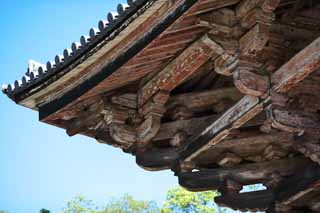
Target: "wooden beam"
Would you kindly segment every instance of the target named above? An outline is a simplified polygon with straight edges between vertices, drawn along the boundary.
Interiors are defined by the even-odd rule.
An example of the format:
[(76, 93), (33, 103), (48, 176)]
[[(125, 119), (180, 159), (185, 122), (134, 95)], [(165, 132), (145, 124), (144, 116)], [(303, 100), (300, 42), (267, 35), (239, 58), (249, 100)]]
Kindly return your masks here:
[[(234, 83), (238, 90), (245, 94), (255, 96), (261, 96), (265, 94), (268, 90), (270, 87), (268, 79), (268, 77), (259, 75), (247, 70), (246, 70), (245, 66), (239, 65), (238, 66), (238, 70), (234, 73), (233, 78), (234, 76)], [(252, 69), (252, 68), (253, 67), (249, 68)]]
[(275, 128), (280, 129), (284, 131), (299, 133), (300, 132), (306, 132), (319, 135), (320, 131), (320, 117), (318, 114), (312, 113), (302, 112), (292, 110), (280, 109), (274, 108), (276, 109), (270, 109), (273, 111), (269, 114), (271, 115), (272, 126)]
[(88, 128), (92, 127), (100, 122), (103, 118), (103, 114), (101, 113), (103, 109), (103, 105), (100, 101), (99, 103), (94, 104), (87, 108), (85, 107), (83, 108), (81, 113), (79, 113), (78, 117), (74, 118), (69, 121), (67, 121), (66, 130), (66, 131), (69, 136), (73, 136), (80, 133), (85, 132)]
[(95, 132), (95, 138), (99, 143), (106, 144), (110, 145), (116, 148), (120, 148), (124, 151), (126, 151), (130, 150), (131, 145), (127, 146), (129, 145), (126, 143), (123, 144), (119, 142), (114, 140), (110, 135), (110, 131), (109, 133), (108, 129), (97, 129)]
[(186, 143), (186, 145), (180, 153), (180, 159), (184, 162), (192, 161), (195, 158), (201, 153), (211, 147), (221, 142), (224, 138), (228, 136), (231, 130), (238, 128), (254, 117), (258, 114), (263, 110), (263, 103), (260, 102), (258, 98), (251, 96), (245, 96), (236, 104), (226, 112), (217, 120), (205, 129), (198, 135), (189, 139)]
[(289, 158), (291, 159), (277, 160), (269, 162), (255, 163), (251, 163), (239, 165), (231, 168), (223, 169), (220, 168), (194, 172), (186, 172), (178, 173), (179, 180), (179, 184), (189, 190), (194, 191), (202, 191), (219, 189), (223, 189), (226, 180), (231, 179), (242, 185), (248, 185), (266, 182), (269, 181), (271, 177), (270, 174), (277, 173), (284, 177), (290, 175), (295, 174), (300, 169), (308, 167), (312, 162), (305, 158)]
[(286, 38), (290, 40), (307, 40), (311, 39), (314, 40), (320, 36), (320, 32), (318, 30), (314, 29), (310, 29), (300, 28), (294, 25), (285, 24), (281, 23), (275, 23), (270, 26), (272, 32), (282, 35)]
[(308, 46), (297, 54), (285, 64), (275, 73), (272, 75), (271, 79), (272, 85), (272, 89), (280, 93), (284, 93), (291, 89), (294, 86), (304, 79), (313, 72), (320, 68), (320, 37), (314, 41)]
[(316, 164), (309, 163), (309, 166), (305, 168), (301, 168), (299, 172), (295, 173), (291, 178), (288, 178), (275, 190), (276, 210), (286, 209), (287, 210), (294, 210), (295, 208), (307, 207), (308, 203), (315, 201), (320, 202), (320, 197), (316, 195), (320, 193), (320, 167)]
[(216, 47), (216, 43), (211, 40), (207, 35), (205, 35), (199, 39), (190, 46), (174, 60), (169, 64), (160, 72), (144, 86), (142, 87), (138, 93), (138, 100), (139, 106), (143, 105), (155, 94), (160, 91), (165, 91), (169, 92), (179, 85), (186, 79), (199, 69), (206, 61), (208, 61), (214, 52)]
[[(258, 131), (251, 131), (247, 130), (241, 131), (234, 136), (224, 140), (220, 143), (209, 149), (203, 153), (193, 160), (194, 163), (197, 168), (205, 168), (210, 167), (210, 165), (218, 164), (219, 166), (221, 160), (225, 159), (225, 160), (229, 159), (227, 153), (231, 153), (237, 156), (239, 162), (239, 158), (246, 161), (261, 162), (267, 160), (273, 160), (285, 157), (288, 153), (284, 151), (290, 149), (294, 143), (294, 138), (292, 134), (285, 132), (273, 132), (269, 134), (262, 133)], [(245, 126), (250, 123), (249, 121)]]
[(228, 194), (224, 194), (220, 196), (215, 198), (215, 202), (220, 206), (222, 206), (230, 208), (236, 211), (246, 212), (248, 211), (253, 212), (262, 211), (260, 212), (265, 211), (272, 205), (273, 201), (274, 193), (270, 190), (260, 190), (262, 191), (248, 192), (236, 194), (232, 193)]
[(118, 96), (117, 95), (113, 96), (112, 95), (111, 101), (113, 104), (117, 104), (121, 106), (127, 107), (133, 109), (137, 109), (137, 98), (136, 94), (130, 93), (125, 93), (127, 94), (122, 94)]
[(241, 0), (201, 0), (198, 5), (194, 8), (194, 11), (191, 11), (190, 16), (201, 15), (199, 14), (207, 13), (211, 11), (217, 10), (217, 9), (233, 5), (238, 3)]
[[(280, 132), (272, 134), (263, 134), (255, 132), (255, 134), (244, 132), (234, 138), (226, 139), (217, 144), (214, 149), (210, 150), (206, 153), (202, 154), (198, 158), (194, 160), (196, 167), (204, 167), (211, 164), (216, 164), (224, 153), (229, 152), (235, 153), (242, 158), (246, 160), (254, 156), (259, 156), (263, 153), (265, 148), (272, 144), (279, 144), (279, 149), (291, 146), (294, 140), (292, 135), (284, 132)], [(170, 148), (166, 147), (164, 148), (154, 148), (137, 154), (137, 159), (140, 159), (139, 163), (148, 170), (159, 170), (171, 168), (178, 159), (178, 150), (175, 146)], [(173, 131), (168, 129), (177, 122), (162, 125), (163, 130), (158, 131), (160, 132), (162, 137), (158, 136), (158, 138), (163, 140), (175, 137), (175, 133), (185, 132), (189, 134), (193, 134), (185, 130), (192, 129), (193, 125), (187, 126), (185, 129), (176, 127)], [(263, 157), (258, 161), (264, 161)], [(205, 118), (210, 120), (210, 116)], [(168, 136), (164, 134), (168, 132)], [(208, 158), (209, 155), (212, 158)]]
[(262, 3), (263, 0), (243, 0), (243, 2), (242, 0), (238, 6), (237, 5), (236, 11), (236, 15), (238, 18), (242, 18), (244, 16), (251, 10), (258, 6), (258, 5)]
[(258, 23), (251, 28), (249, 32), (242, 36), (239, 42), (241, 54), (240, 55), (237, 69), (233, 72), (233, 76), (235, 85), (242, 93), (249, 95), (257, 96), (261, 96), (265, 94), (270, 87), (268, 78), (259, 74), (255, 74), (261, 72), (261, 65), (258, 61), (257, 58), (263, 49), (266, 45), (269, 39), (269, 26), (262, 23)]
[(240, 100), (242, 96), (242, 95), (236, 88), (232, 87), (226, 87), (228, 88), (223, 88), (212, 90), (205, 91), (201, 92), (194, 92), (177, 95), (171, 97), (166, 105), (167, 108), (171, 108), (176, 105), (180, 105), (187, 106), (191, 111), (195, 112), (202, 111), (202, 110), (212, 108), (213, 105), (217, 104), (224, 99), (228, 99), (232, 101), (233, 102)]
[(163, 170), (170, 169), (175, 161), (178, 157), (178, 152), (173, 148), (161, 148), (163, 149), (158, 148), (154, 148), (152, 149), (147, 151), (141, 152), (137, 152), (136, 155), (136, 163), (141, 167), (146, 170), (151, 171), (158, 171)]
[[(173, 108), (176, 106), (185, 106), (193, 112), (200, 112), (206, 110), (212, 109), (213, 106), (218, 104), (224, 100), (230, 100), (231, 102), (235, 102), (241, 99), (242, 95), (236, 88), (232, 87), (227, 87), (223, 88), (202, 91), (200, 92), (193, 92), (180, 94), (171, 96), (165, 105), (166, 110)], [(131, 109), (137, 109), (137, 95), (132, 93), (127, 93), (116, 96), (118, 95), (112, 97), (111, 100), (112, 103)]]
[(166, 140), (173, 138), (175, 134), (179, 131), (181, 131), (185, 132), (189, 135), (194, 135), (198, 133), (207, 126), (218, 118), (218, 115), (210, 115), (212, 116), (207, 116), (203, 117), (190, 119), (186, 120), (180, 120), (172, 122), (163, 123), (158, 133), (153, 139), (153, 141), (157, 141)]
[(320, 166), (320, 144), (317, 143), (317, 141), (313, 142), (305, 141), (307, 142), (300, 142), (294, 145), (294, 149), (301, 153), (306, 157), (310, 159), (314, 162), (318, 163)]

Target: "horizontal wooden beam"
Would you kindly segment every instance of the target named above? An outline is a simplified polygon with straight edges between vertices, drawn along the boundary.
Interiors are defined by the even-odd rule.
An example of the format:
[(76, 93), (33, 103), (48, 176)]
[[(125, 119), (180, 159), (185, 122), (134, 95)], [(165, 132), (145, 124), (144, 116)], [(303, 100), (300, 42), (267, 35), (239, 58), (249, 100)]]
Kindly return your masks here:
[[(194, 161), (197, 167), (202, 167), (202, 165), (214, 164), (227, 152), (235, 153), (239, 156), (245, 159), (250, 156), (261, 155), (261, 162), (263, 158), (262, 154), (268, 145), (279, 144), (279, 148), (282, 147), (286, 148), (294, 142), (293, 135), (285, 132), (281, 132), (270, 134), (252, 133), (248, 133), (244, 131), (235, 138), (226, 139), (217, 144), (214, 149), (210, 149), (205, 153), (201, 155), (196, 159)], [(141, 166), (153, 171), (172, 168), (178, 159), (178, 150), (174, 147), (169, 148), (156, 148), (143, 152), (137, 153), (137, 161)], [(158, 139), (167, 140), (176, 136), (176, 134), (188, 129), (192, 129), (193, 125), (188, 126), (183, 129), (183, 124), (181, 129), (175, 127), (175, 130), (169, 130), (172, 125), (178, 122), (172, 122), (174, 123), (164, 124), (163, 129), (159, 131), (160, 134), (153, 140)], [(212, 117), (205, 117), (204, 120), (215, 119)], [(186, 122), (190, 125), (193, 119)], [(250, 125), (250, 121), (245, 125)], [(186, 131), (187, 135), (191, 133)], [(207, 157), (211, 155), (211, 159)], [(168, 132), (168, 135), (164, 134)]]
[(271, 177), (270, 174), (276, 173), (284, 177), (295, 173), (300, 171), (299, 169), (304, 168), (313, 163), (311, 161), (305, 158), (292, 158), (288, 159), (280, 160), (275, 160), (270, 162), (252, 163), (245, 164), (236, 166), (232, 168), (224, 169), (220, 168), (194, 172), (188, 172), (178, 173), (179, 180), (179, 184), (189, 190), (194, 191), (202, 191), (219, 189), (223, 189), (226, 180), (229, 179), (233, 180), (242, 185), (247, 185), (261, 183), (269, 181)]
[(140, 152), (136, 153), (136, 163), (141, 167), (146, 170), (151, 171), (158, 171), (163, 170), (170, 169), (175, 161), (178, 157), (178, 152), (173, 148), (161, 148), (163, 149), (157, 148), (153, 148), (153, 149), (145, 151), (146, 152)]
[(220, 196), (215, 198), (215, 202), (220, 206), (222, 206), (230, 208), (236, 211), (246, 212), (248, 211), (253, 212), (262, 211), (260, 212), (265, 211), (272, 205), (273, 201), (274, 193), (270, 190), (260, 190), (262, 191), (247, 192), (236, 194), (232, 193), (228, 194), (224, 194)]
[(204, 109), (212, 108), (214, 106), (213, 105), (217, 104), (223, 100), (223, 99), (227, 99), (233, 102), (239, 101), (242, 96), (243, 96), (236, 88), (232, 87), (226, 87), (228, 88), (223, 88), (212, 90), (205, 91), (201, 92), (195, 92), (187, 93), (179, 95), (172, 96), (169, 100), (167, 104), (166, 103), (167, 108), (170, 108), (176, 105), (180, 105), (187, 106), (190, 110), (195, 112), (200, 111)]
[(209, 124), (215, 121), (218, 117), (218, 115), (210, 115), (212, 116), (207, 116), (198, 118), (194, 118), (186, 120), (180, 120), (172, 122), (163, 123), (158, 133), (153, 140), (153, 141), (157, 141), (166, 140), (173, 138), (176, 133), (180, 131), (182, 131), (188, 134), (189, 135), (194, 135), (198, 133)]
[[(248, 161), (261, 162), (267, 160), (271, 160), (278, 159), (287, 155), (285, 151), (294, 144), (294, 139), (293, 135), (285, 132), (273, 132), (269, 134), (262, 133), (258, 131), (251, 131), (247, 130), (241, 131), (234, 136), (222, 141), (218, 144), (204, 152), (196, 158), (193, 161), (196, 167), (197, 168), (210, 167), (210, 165), (217, 164), (223, 167), (229, 167), (238, 164), (242, 161)], [(233, 159), (239, 159), (235, 162), (232, 162)], [(228, 162), (230, 157), (231, 155), (231, 162)], [(249, 122), (245, 126), (251, 123)]]
[[(231, 102), (235, 102), (241, 99), (242, 95), (236, 88), (232, 87), (221, 88), (212, 90), (208, 90), (199, 92), (193, 92), (175, 95), (170, 97), (168, 101), (165, 106), (167, 110), (175, 107), (176, 106), (185, 106), (193, 112), (199, 112), (204, 110), (213, 109), (213, 106), (218, 104), (225, 100), (230, 100)], [(112, 97), (111, 102), (131, 109), (137, 109), (137, 95), (132, 93), (128, 93)]]

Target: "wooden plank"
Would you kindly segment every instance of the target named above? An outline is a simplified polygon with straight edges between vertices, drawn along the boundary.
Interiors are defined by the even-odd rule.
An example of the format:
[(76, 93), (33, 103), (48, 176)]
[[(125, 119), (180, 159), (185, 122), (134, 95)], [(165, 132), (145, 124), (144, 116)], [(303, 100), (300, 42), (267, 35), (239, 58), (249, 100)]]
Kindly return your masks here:
[(255, 97), (251, 96), (245, 96), (235, 105), (226, 112), (217, 120), (209, 126), (200, 134), (195, 137), (191, 138), (187, 142), (185, 147), (180, 153), (180, 157), (182, 161), (187, 162), (187, 161), (191, 162), (194, 158), (204, 151), (213, 146), (221, 142), (230, 132), (230, 130), (238, 128), (255, 116), (260, 113), (263, 109), (263, 103), (260, 103), (259, 99)]
[(280, 93), (284, 93), (291, 89), (294, 86), (304, 79), (313, 72), (320, 68), (320, 37), (314, 41), (308, 46), (297, 54), (285, 64), (277, 71), (272, 76), (271, 80), (273, 85), (272, 89)]
[(209, 39), (207, 35), (205, 35), (195, 42), (190, 46), (174, 60), (170, 63), (160, 72), (143, 87), (138, 93), (138, 102), (140, 106), (144, 105), (151, 97), (161, 90), (170, 92), (172, 90), (190, 76), (196, 71), (211, 57), (214, 52), (215, 47), (216, 43)]

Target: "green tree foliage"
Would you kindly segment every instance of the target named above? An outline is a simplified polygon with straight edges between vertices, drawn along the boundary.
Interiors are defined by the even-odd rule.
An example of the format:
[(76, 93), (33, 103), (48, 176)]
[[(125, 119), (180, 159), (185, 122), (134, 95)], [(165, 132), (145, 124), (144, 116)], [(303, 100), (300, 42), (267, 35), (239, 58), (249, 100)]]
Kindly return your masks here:
[(66, 207), (59, 213), (156, 213), (160, 212), (160, 211), (155, 202), (151, 201), (141, 201), (135, 200), (131, 195), (125, 195), (119, 198), (111, 200), (105, 207), (101, 208), (97, 207), (91, 200), (86, 199), (82, 196), (78, 196), (67, 202)]
[(196, 193), (187, 191), (181, 187), (174, 187), (167, 192), (167, 198), (161, 210), (161, 213), (178, 213), (182, 212), (191, 213), (195, 213), (199, 212), (204, 213), (214, 213), (215, 211), (215, 206), (213, 201), (215, 197), (219, 195), (217, 191), (198, 192)]
[(119, 199), (114, 200), (107, 204), (103, 213), (155, 213), (159, 212), (159, 210), (155, 202), (151, 201), (139, 201), (135, 200), (132, 196), (128, 195), (124, 195)]
[(160, 211), (157, 205), (154, 201), (143, 201), (135, 200), (131, 195), (125, 195), (119, 198), (110, 201), (102, 208), (97, 207), (91, 200), (86, 199), (82, 196), (78, 196), (67, 202), (66, 206), (60, 213), (161, 213), (220, 213), (225, 211), (220, 209), (213, 202), (214, 198), (219, 195), (217, 191), (198, 192), (196, 193), (187, 191), (181, 187), (175, 187), (170, 189), (167, 193), (166, 201), (164, 203)]
[(66, 207), (61, 211), (58, 213), (99, 213), (98, 209), (99, 208), (94, 205), (93, 201), (87, 199), (83, 196), (77, 196), (67, 202)]

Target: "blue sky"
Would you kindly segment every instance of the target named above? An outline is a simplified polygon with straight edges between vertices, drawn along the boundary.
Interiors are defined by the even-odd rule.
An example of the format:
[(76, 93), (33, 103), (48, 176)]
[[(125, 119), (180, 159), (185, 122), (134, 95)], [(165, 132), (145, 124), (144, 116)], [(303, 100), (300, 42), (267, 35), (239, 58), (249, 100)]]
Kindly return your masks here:
[[(169, 187), (177, 184), (177, 180), (170, 171), (160, 172), (147, 172), (137, 166), (133, 157), (123, 153), (119, 150), (105, 145), (98, 144), (94, 140), (80, 136), (68, 137), (63, 130), (39, 122), (37, 112), (16, 105), (5, 96), (0, 94), (0, 210), (8, 210), (12, 213), (32, 213), (37, 212), (42, 208), (46, 208), (56, 212), (63, 206), (64, 202), (77, 194), (81, 194), (100, 203), (113, 196), (119, 196), (125, 193), (129, 193), (140, 199), (151, 199), (161, 203), (165, 198), (165, 193)], [(108, 11), (114, 10), (119, 0), (93, 0), (89, 1), (79, 0), (1, 0), (0, 11), (0, 33), (1, 37), (0, 60), (0, 83), (9, 83), (21, 78), (26, 69), (28, 59), (34, 59), (43, 63), (54, 58), (56, 54), (60, 53), (74, 41), (78, 41), (81, 35), (88, 33), (90, 27), (97, 26), (99, 19), (104, 19)]]

